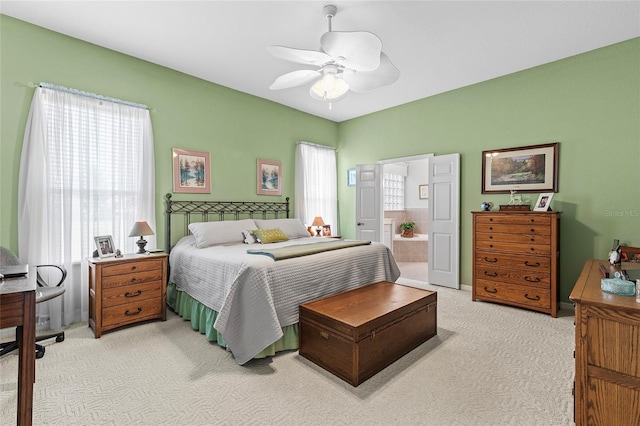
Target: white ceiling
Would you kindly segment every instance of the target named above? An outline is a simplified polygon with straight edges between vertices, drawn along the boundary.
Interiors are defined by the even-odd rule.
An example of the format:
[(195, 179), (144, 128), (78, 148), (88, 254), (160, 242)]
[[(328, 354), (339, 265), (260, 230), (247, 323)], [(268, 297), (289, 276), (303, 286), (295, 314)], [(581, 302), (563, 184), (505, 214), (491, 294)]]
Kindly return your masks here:
[[(294, 1), (4, 1), (0, 2), (0, 13), (225, 86), (338, 122), (557, 60), (640, 36), (640, 1)], [(309, 98), (307, 86), (271, 92), (267, 87), (281, 74), (308, 67), (275, 59), (265, 49), (271, 44), (307, 49), (319, 49), (320, 36), (327, 31), (327, 22), (322, 13), (324, 4), (337, 4), (338, 12), (333, 21), (333, 31), (369, 30), (381, 38), (384, 51), (401, 73), (399, 80), (392, 85), (364, 94), (350, 93), (329, 111), (328, 104)]]

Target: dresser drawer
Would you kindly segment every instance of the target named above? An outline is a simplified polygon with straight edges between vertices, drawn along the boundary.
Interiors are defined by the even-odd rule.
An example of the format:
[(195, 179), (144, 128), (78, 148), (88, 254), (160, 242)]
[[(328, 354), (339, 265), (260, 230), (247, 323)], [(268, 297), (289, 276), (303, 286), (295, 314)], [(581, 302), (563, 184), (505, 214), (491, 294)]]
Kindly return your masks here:
[(504, 242), (479, 241), (476, 239), (475, 250), (510, 252), (523, 254), (524, 253), (539, 255), (549, 255), (551, 251), (551, 246), (548, 244), (528, 244)]
[(543, 244), (547, 245), (552, 242), (548, 233), (545, 235), (525, 234), (517, 232), (507, 233), (500, 233), (496, 232), (486, 233), (477, 232), (476, 235), (476, 241), (493, 242), (521, 243), (524, 244)]
[(129, 303), (137, 302), (141, 300), (160, 297), (162, 293), (162, 285), (161, 281), (152, 281), (143, 283), (125, 286), (121, 286), (105, 289), (102, 294), (102, 304), (103, 308)]
[(478, 223), (475, 228), (477, 233), (500, 233), (513, 234), (536, 235), (544, 235), (549, 236), (551, 232), (550, 227), (546, 225), (531, 224), (527, 225), (518, 225), (500, 224), (484, 223), (482, 224)]
[(155, 298), (132, 303), (105, 308), (102, 310), (102, 326), (106, 328), (115, 325), (119, 326), (137, 322), (147, 319), (156, 318), (161, 316), (162, 308), (162, 298)]
[(550, 283), (550, 275), (548, 272), (538, 271), (531, 271), (520, 269), (515, 269), (501, 268), (489, 266), (483, 266), (481, 265), (476, 267), (475, 275), (477, 279), (488, 280), (497, 283), (508, 283), (549, 289)]
[(162, 279), (163, 275), (163, 271), (159, 269), (157, 270), (145, 271), (141, 272), (131, 273), (123, 275), (115, 275), (102, 278), (102, 288), (106, 289), (115, 287), (152, 281), (157, 281)]
[(542, 308), (549, 309), (551, 304), (550, 295), (550, 290), (546, 289), (503, 283), (498, 283), (476, 278), (476, 285), (474, 288), (475, 296), (480, 299), (488, 299), (525, 307)]
[(484, 215), (481, 214), (476, 216), (476, 224), (496, 224), (519, 225), (530, 225), (534, 224), (539, 225), (549, 225), (551, 222), (551, 216), (544, 214), (529, 213), (524, 215), (516, 214), (508, 214), (502, 215), (498, 214)]
[(551, 264), (551, 259), (547, 256), (540, 256), (516, 254), (510, 254), (494, 252), (489, 252), (475, 251), (475, 257), (476, 265), (484, 265), (496, 267), (502, 267), (515, 268), (533, 271), (541, 271), (548, 272)]
[(148, 259), (150, 260), (120, 263), (112, 265), (107, 265), (102, 268), (102, 275), (103, 279), (108, 276), (129, 274), (131, 273), (157, 270), (161, 270), (163, 265), (163, 260), (159, 259)]

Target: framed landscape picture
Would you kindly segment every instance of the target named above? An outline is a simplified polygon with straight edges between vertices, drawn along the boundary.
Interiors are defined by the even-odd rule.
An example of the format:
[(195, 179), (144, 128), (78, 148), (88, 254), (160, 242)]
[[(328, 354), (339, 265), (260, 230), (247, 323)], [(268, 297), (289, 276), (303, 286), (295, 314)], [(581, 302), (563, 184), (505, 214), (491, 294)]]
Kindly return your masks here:
[(482, 193), (503, 193), (507, 194), (512, 191), (523, 192), (557, 192), (558, 180), (558, 152), (559, 142), (548, 144), (482, 151)]
[(175, 148), (172, 148), (173, 162), (173, 192), (178, 193), (210, 193), (210, 183), (211, 179), (210, 174), (210, 154), (206, 152), (193, 151)]
[(257, 162), (257, 194), (262, 195), (282, 195), (282, 167), (281, 162), (258, 159)]

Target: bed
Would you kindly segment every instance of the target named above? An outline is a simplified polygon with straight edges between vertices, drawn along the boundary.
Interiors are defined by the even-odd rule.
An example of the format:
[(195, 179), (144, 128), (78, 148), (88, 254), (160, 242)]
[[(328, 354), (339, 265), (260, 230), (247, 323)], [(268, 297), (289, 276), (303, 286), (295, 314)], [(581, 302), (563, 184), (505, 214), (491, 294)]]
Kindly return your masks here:
[(167, 302), (170, 307), (210, 340), (231, 351), (237, 364), (244, 364), (254, 358), (262, 358), (286, 350), (298, 349), (298, 308), (301, 303), (379, 281), (395, 281), (401, 274), (392, 255), (386, 246), (377, 242), (344, 241), (327, 238), (311, 237), (305, 226), (298, 220), (289, 217), (289, 198), (284, 202), (245, 202), (177, 201), (166, 195), (166, 246), (169, 253), (169, 283), (167, 289)]

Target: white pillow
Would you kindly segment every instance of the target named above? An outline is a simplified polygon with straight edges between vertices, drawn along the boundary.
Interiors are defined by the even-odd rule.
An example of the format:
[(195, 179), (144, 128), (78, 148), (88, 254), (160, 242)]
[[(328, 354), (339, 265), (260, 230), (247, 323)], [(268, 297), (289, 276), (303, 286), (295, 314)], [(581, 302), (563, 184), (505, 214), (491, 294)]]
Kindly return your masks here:
[(309, 232), (300, 219), (294, 218), (286, 218), (282, 219), (270, 219), (266, 220), (254, 219), (258, 229), (268, 229), (279, 228), (286, 234), (289, 239), (301, 238), (310, 236)]
[(257, 224), (251, 219), (243, 219), (245, 220), (209, 222), (196, 222), (189, 224), (188, 228), (194, 236), (196, 240), (196, 247), (200, 248), (204, 248), (215, 245), (234, 243), (243, 243), (243, 237), (242, 231), (249, 229), (255, 229)]

